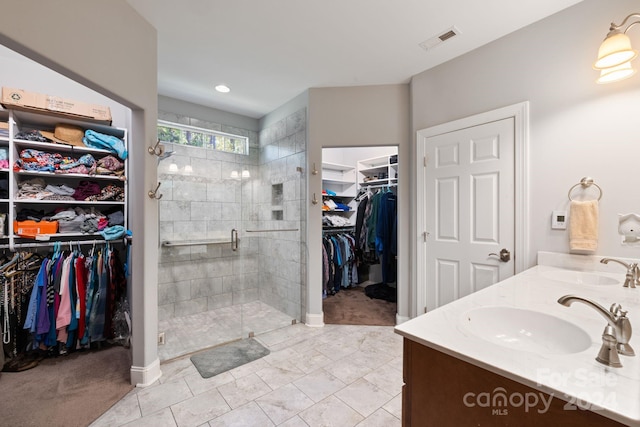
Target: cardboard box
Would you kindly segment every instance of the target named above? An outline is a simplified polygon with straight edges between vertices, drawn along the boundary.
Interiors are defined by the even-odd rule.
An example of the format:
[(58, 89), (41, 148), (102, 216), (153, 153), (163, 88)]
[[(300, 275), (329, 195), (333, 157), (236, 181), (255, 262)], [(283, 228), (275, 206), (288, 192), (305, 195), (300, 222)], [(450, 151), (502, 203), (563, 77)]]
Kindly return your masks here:
[(14, 233), (21, 237), (34, 237), (38, 235), (45, 234), (53, 234), (57, 233), (58, 225), (58, 221), (45, 221), (45, 220), (37, 222), (32, 220), (18, 221), (14, 220), (13, 229), (14, 227)]
[(112, 121), (112, 117), (109, 107), (95, 104), (89, 104), (73, 100), (50, 95), (36, 93), (18, 89), (3, 87), (1, 104), (6, 108), (20, 109), (26, 111), (31, 111), (51, 113), (64, 117), (93, 121), (102, 124), (111, 125)]

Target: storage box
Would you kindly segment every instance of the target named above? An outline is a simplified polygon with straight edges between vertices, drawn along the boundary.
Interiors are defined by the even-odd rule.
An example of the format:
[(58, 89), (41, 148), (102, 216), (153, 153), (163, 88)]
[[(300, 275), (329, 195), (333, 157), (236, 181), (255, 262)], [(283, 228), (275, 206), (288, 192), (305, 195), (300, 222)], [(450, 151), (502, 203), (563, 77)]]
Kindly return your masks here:
[(37, 222), (33, 220), (18, 221), (14, 220), (14, 234), (18, 235), (22, 237), (35, 237), (36, 235), (47, 234), (55, 234), (58, 229), (58, 221), (41, 221)]
[(1, 104), (6, 108), (11, 108), (29, 111), (53, 113), (60, 116), (84, 120), (88, 120), (104, 124), (111, 125), (112, 121), (111, 113), (109, 107), (95, 104), (89, 104), (69, 99), (17, 89), (3, 87)]

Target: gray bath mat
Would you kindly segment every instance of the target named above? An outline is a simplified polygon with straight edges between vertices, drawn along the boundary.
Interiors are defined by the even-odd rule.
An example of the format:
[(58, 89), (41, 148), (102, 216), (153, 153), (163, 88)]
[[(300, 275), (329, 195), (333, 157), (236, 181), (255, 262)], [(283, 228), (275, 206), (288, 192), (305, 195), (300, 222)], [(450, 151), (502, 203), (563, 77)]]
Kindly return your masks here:
[(191, 360), (203, 378), (209, 378), (268, 355), (270, 351), (252, 338), (237, 341), (208, 350), (191, 356)]

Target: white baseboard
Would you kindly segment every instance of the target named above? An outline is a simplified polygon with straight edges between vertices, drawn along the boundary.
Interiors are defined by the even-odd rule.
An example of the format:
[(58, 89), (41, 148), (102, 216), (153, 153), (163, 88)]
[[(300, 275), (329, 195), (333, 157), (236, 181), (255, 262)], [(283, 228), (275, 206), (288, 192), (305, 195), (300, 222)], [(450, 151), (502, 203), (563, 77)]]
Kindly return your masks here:
[(410, 318), (410, 317), (405, 316), (401, 316), (398, 314), (396, 314), (396, 325), (399, 325), (411, 319)]
[(137, 387), (146, 387), (152, 384), (160, 378), (162, 374), (160, 367), (160, 363), (159, 359), (157, 359), (149, 365), (142, 367), (132, 366), (130, 372), (131, 384)]
[(305, 323), (307, 326), (314, 327), (323, 327), (324, 325), (324, 315), (323, 313), (317, 314), (306, 313), (305, 318)]

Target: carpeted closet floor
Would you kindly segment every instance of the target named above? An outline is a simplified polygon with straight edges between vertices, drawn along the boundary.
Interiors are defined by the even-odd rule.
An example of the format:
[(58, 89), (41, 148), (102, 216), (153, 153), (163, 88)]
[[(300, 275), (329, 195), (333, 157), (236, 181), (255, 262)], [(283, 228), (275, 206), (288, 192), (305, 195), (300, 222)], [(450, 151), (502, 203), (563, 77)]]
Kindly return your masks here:
[(86, 427), (134, 388), (129, 380), (131, 363), (130, 349), (118, 346), (95, 350), (74, 352), (69, 355), (43, 359), (36, 367), (20, 372), (1, 372), (0, 377), (0, 425), (13, 426), (49, 426)]
[(396, 321), (397, 304), (380, 299), (373, 299), (368, 297), (365, 293), (365, 284), (347, 289), (342, 289), (334, 295), (327, 296), (323, 301), (324, 323), (329, 324), (354, 325), (389, 326), (394, 326)]

